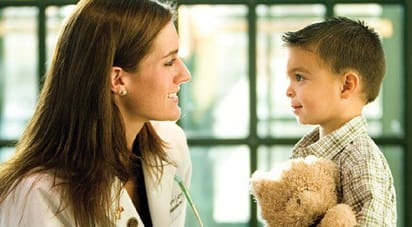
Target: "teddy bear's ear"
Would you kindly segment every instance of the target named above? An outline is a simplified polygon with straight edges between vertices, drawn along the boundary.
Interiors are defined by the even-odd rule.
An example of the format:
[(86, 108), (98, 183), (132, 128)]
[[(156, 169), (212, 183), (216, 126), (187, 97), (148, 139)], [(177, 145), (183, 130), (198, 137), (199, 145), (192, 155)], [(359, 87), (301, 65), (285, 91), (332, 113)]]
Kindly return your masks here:
[(279, 182), (268, 179), (261, 179), (257, 180), (251, 180), (251, 192), (258, 200), (264, 199), (264, 200), (269, 198), (270, 197), (274, 197), (269, 200), (277, 200), (281, 197), (279, 192), (283, 191), (283, 187), (282, 186)]
[(250, 179), (251, 188), (250, 189), (252, 194), (256, 197), (260, 197), (262, 194), (264, 190), (266, 190), (269, 185), (273, 186), (276, 182), (276, 180), (272, 178), (270, 174), (267, 172), (260, 170), (256, 170), (252, 175)]
[(261, 172), (255, 172), (252, 176), (250, 180), (250, 189), (251, 193), (256, 199), (261, 208), (262, 212), (273, 210), (278, 206), (285, 203), (288, 197), (289, 190), (286, 188), (284, 183), (272, 178), (262, 177)]
[(253, 179), (251, 182), (251, 190), (252, 194), (256, 200), (261, 214), (262, 219), (270, 226), (285, 226), (277, 224), (273, 225), (269, 223), (282, 223), (281, 221), (285, 215), (285, 205), (290, 197), (289, 193), (289, 189), (285, 188), (285, 184), (281, 182), (268, 179), (260, 179), (255, 181)]

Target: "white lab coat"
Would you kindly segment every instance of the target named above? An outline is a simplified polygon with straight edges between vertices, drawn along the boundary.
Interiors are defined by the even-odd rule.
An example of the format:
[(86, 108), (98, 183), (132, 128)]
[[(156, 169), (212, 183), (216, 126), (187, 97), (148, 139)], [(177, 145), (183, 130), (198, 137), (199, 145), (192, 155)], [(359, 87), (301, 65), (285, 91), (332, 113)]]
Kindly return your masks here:
[[(174, 176), (177, 175), (182, 178), (186, 186), (189, 187), (192, 168), (185, 135), (181, 129), (173, 122), (151, 122), (159, 135), (168, 145), (167, 151), (178, 166), (176, 167), (170, 165), (165, 166), (162, 178), (160, 184), (156, 184), (151, 176), (150, 178), (145, 171), (145, 181), (149, 206), (151, 214), (152, 222), (154, 227), (183, 227), (185, 222), (185, 216), (187, 203), (183, 193), (178, 185), (174, 180)], [(67, 227), (74, 226), (73, 218), (71, 218), (71, 214), (66, 210), (56, 215), (56, 210), (59, 206), (60, 201), (59, 192), (56, 188), (51, 188), (53, 181), (53, 177), (46, 174), (32, 174), (24, 179), (16, 188), (0, 205), (0, 226), (3, 227)], [(121, 194), (120, 203), (113, 204), (114, 208), (121, 207), (124, 209), (120, 214), (120, 219), (113, 220), (118, 227), (126, 227), (132, 219), (138, 221), (138, 226), (141, 227), (143, 224), (132, 202), (125, 189), (123, 188)]]

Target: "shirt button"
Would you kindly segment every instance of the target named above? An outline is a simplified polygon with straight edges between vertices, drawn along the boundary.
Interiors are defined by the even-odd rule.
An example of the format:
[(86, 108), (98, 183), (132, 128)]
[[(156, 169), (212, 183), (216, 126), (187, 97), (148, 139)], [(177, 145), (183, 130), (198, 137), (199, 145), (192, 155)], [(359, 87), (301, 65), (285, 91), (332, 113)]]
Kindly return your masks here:
[(137, 227), (138, 226), (138, 222), (136, 218), (130, 218), (127, 223), (127, 227)]

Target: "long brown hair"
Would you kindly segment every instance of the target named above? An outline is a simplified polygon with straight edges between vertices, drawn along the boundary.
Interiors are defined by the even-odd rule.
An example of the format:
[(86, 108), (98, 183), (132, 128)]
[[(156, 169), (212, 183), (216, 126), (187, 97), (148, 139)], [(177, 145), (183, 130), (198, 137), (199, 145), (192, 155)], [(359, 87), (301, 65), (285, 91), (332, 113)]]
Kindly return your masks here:
[[(124, 124), (110, 89), (110, 72), (112, 66), (118, 66), (127, 71), (136, 71), (141, 60), (150, 52), (154, 38), (167, 23), (174, 19), (173, 7), (150, 0), (81, 0), (72, 14), (66, 22), (61, 32), (43, 88), (34, 114), (16, 147), (16, 154), (9, 160), (0, 166), (0, 203), (24, 177), (33, 172), (46, 172), (62, 180), (60, 184), (54, 186), (61, 188), (63, 205), (58, 210), (69, 209), (73, 216), (77, 226), (112, 226), (110, 220), (113, 200), (111, 196), (112, 188), (116, 178), (124, 182), (128, 179), (131, 152), (127, 150)], [(162, 174), (164, 160), (168, 162), (163, 143), (148, 122), (136, 137), (140, 142), (144, 160), (158, 168)]]

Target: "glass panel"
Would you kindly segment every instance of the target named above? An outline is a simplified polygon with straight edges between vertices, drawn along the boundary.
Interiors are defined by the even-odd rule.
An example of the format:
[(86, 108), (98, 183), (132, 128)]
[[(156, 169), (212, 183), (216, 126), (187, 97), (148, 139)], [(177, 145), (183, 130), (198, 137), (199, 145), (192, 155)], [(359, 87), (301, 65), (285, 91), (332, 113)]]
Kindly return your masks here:
[(286, 96), (287, 83), (286, 72), (286, 48), (282, 47), (283, 43), (281, 37), (284, 32), (297, 30), (309, 24), (323, 20), (326, 10), (323, 5), (312, 4), (310, 5), (278, 5), (274, 6), (260, 5), (257, 8), (257, 91), (258, 101), (257, 105), (258, 117), (258, 132), (260, 136), (294, 137), (302, 135), (310, 130), (314, 126), (305, 126), (299, 125), (291, 111), (289, 101)]
[(47, 51), (47, 62), (49, 63), (50, 59), (52, 56), (58, 37), (61, 27), (63, 24), (65, 20), (73, 10), (75, 6), (76, 5), (68, 5), (63, 7), (51, 6), (46, 8), (47, 28), (47, 35), (46, 39)]
[(258, 148), (258, 169), (266, 171), (268, 171), (274, 167), (278, 164), (288, 160), (291, 154), (291, 151), (293, 147), (292, 145), (288, 146), (272, 146), (270, 147), (266, 146), (262, 146)]
[[(249, 189), (250, 166), (249, 151), (246, 146), (226, 146), (222, 147), (191, 147), (191, 154), (193, 170), (192, 180), (190, 188), (193, 200), (197, 207), (205, 227), (206, 226), (225, 226), (225, 224), (232, 224), (229, 226), (247, 226), (250, 218)], [(186, 226), (197, 226), (192, 210), (188, 209)]]
[(15, 150), (15, 148), (3, 147), (4, 148), (0, 148), (0, 163), (1, 163), (9, 159), (14, 152)]
[(403, 210), (405, 197), (404, 182), (405, 177), (404, 166), (404, 151), (401, 147), (397, 146), (380, 146), (381, 151), (383, 152), (387, 160), (393, 175), (396, 193), (397, 199), (397, 226), (400, 227), (404, 226), (405, 215)]
[(38, 92), (38, 84), (37, 71), (38, 53), (37, 26), (36, 22), (37, 12), (37, 8), (25, 7), (8, 7), (0, 10), (0, 139), (18, 139), (22, 132), (28, 120), (32, 115)]
[[(397, 196), (397, 203), (398, 221), (397, 226), (401, 227), (404, 226), (404, 212), (402, 208), (404, 207), (404, 185), (403, 180), (405, 176), (404, 169), (404, 153), (402, 148), (398, 146), (380, 146), (381, 150), (385, 156), (391, 169), (394, 180)], [(257, 169), (261, 170), (268, 171), (274, 167), (275, 165), (285, 161), (289, 158), (292, 146), (272, 146), (270, 147), (264, 146), (258, 148), (258, 165)], [(261, 227), (263, 226), (263, 222), (261, 218), (260, 212), (258, 209), (258, 219)]]
[(404, 66), (403, 57), (403, 19), (403, 8), (398, 5), (362, 4), (337, 4), (334, 9), (336, 14), (340, 16), (346, 16), (363, 20), (369, 25), (377, 31), (382, 38), (386, 57), (386, 73), (381, 91), (378, 99), (365, 107), (364, 112), (368, 119), (369, 129), (370, 136), (402, 136), (404, 131), (403, 112), (402, 106), (404, 102), (403, 95)]
[(199, 137), (215, 137), (219, 138), (236, 137), (245, 137), (247, 134), (249, 118), (249, 96), (248, 81), (247, 20), (247, 8), (243, 6), (231, 5), (197, 5), (191, 6), (181, 5), (178, 10), (179, 16), (178, 26), (180, 38), (180, 53), (192, 74), (192, 80), (189, 86), (182, 87), (181, 98), (183, 102), (181, 123), (190, 138)]

